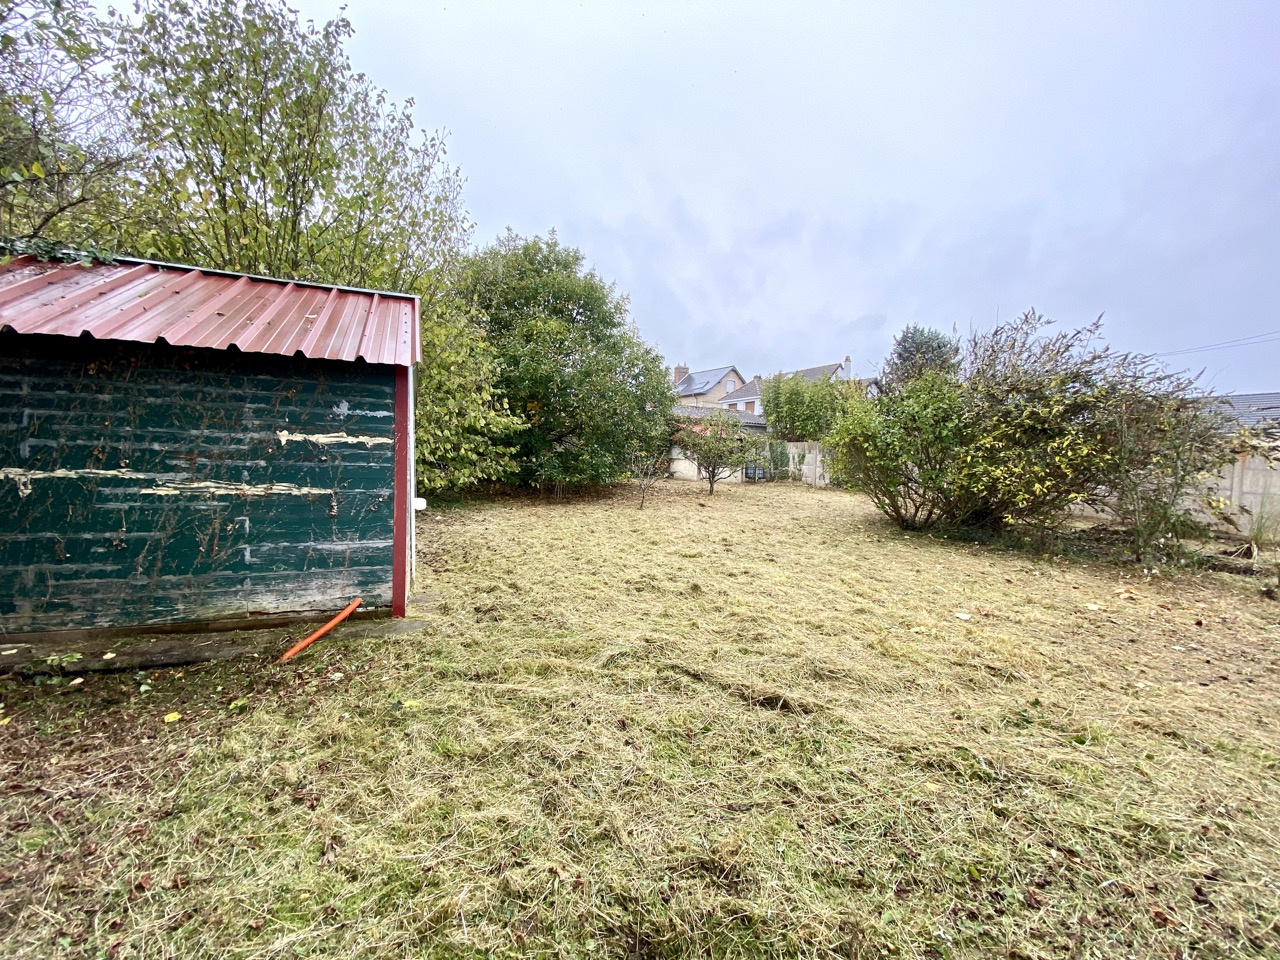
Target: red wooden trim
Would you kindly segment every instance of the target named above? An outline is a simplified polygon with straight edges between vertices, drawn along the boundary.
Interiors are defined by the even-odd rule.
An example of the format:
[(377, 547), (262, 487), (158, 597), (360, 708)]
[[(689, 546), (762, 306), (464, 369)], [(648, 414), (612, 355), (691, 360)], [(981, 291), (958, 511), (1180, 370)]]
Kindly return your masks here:
[(392, 615), (399, 618), (406, 615), (409, 577), (408, 526), (412, 518), (412, 492), (409, 488), (410, 466), (409, 461), (411, 420), (410, 377), (411, 367), (398, 365), (395, 369), (394, 459), (394, 490)]

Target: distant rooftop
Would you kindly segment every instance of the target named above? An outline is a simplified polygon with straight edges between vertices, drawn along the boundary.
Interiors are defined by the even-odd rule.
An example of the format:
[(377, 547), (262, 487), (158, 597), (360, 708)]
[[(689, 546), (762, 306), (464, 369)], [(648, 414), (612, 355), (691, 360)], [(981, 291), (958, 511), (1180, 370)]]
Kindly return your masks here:
[(672, 410), (677, 418), (704, 419), (717, 415), (727, 416), (737, 419), (746, 427), (764, 429), (766, 425), (765, 417), (759, 415), (737, 410), (728, 410), (717, 407), (701, 407), (677, 404)]
[(819, 382), (830, 379), (841, 367), (842, 363), (836, 363), (812, 367), (794, 371), (784, 374), (785, 377), (799, 376), (808, 381)]
[[(799, 376), (808, 381), (819, 382), (829, 380), (839, 372), (843, 365), (839, 363), (833, 363), (781, 373), (784, 378)], [(730, 402), (738, 402), (761, 398), (762, 378), (754, 377), (742, 386), (721, 398), (721, 403)]]
[(733, 365), (701, 371), (689, 372), (676, 386), (676, 392), (681, 396), (695, 396), (705, 393), (726, 375), (735, 370)]
[(1231, 407), (1231, 411), (1239, 423), (1244, 426), (1255, 427), (1268, 420), (1280, 423), (1280, 392), (1244, 394), (1231, 395), (1223, 397)]
[(757, 377), (748, 381), (742, 386), (722, 397), (720, 403), (757, 399), (761, 397), (761, 379)]

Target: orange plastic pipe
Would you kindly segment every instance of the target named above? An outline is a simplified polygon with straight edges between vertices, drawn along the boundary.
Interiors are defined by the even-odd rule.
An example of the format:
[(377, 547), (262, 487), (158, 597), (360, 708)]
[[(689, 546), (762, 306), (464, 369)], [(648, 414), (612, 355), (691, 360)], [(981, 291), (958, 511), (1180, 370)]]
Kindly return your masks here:
[(361, 597), (357, 597), (326, 624), (292, 647), (281, 656), (278, 663), (284, 663), (299, 653), (311, 644), (326, 634), (334, 627), (344, 620), (360, 606), (363, 601)]

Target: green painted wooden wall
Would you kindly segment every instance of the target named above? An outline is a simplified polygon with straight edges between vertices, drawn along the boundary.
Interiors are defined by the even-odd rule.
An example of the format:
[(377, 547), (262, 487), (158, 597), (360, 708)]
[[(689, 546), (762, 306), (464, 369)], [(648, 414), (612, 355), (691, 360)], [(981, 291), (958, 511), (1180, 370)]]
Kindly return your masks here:
[(394, 367), (387, 366), (8, 333), (0, 335), (0, 625), (7, 634), (230, 619), (336, 610), (359, 594), (367, 607), (390, 607), (392, 590)]

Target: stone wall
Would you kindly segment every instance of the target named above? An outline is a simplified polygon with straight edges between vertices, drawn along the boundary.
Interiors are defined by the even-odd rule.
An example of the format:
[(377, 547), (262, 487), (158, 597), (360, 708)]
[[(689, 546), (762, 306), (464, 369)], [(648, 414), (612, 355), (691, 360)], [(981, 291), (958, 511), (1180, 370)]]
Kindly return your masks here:
[[(698, 468), (693, 462), (686, 458), (685, 452), (678, 446), (672, 446), (671, 457), (668, 474), (672, 479), (706, 482), (699, 474)], [(742, 470), (736, 470), (731, 476), (722, 478), (716, 483), (742, 483)]]
[(825, 487), (830, 483), (828, 454), (818, 442), (788, 442), (787, 446), (790, 459), (791, 477), (814, 487)]
[(1238, 524), (1240, 533), (1250, 535), (1256, 518), (1268, 512), (1272, 515), (1280, 514), (1280, 471), (1261, 457), (1241, 456), (1225, 468), (1210, 485), (1210, 492), (1222, 497), (1230, 504), (1230, 512)]

